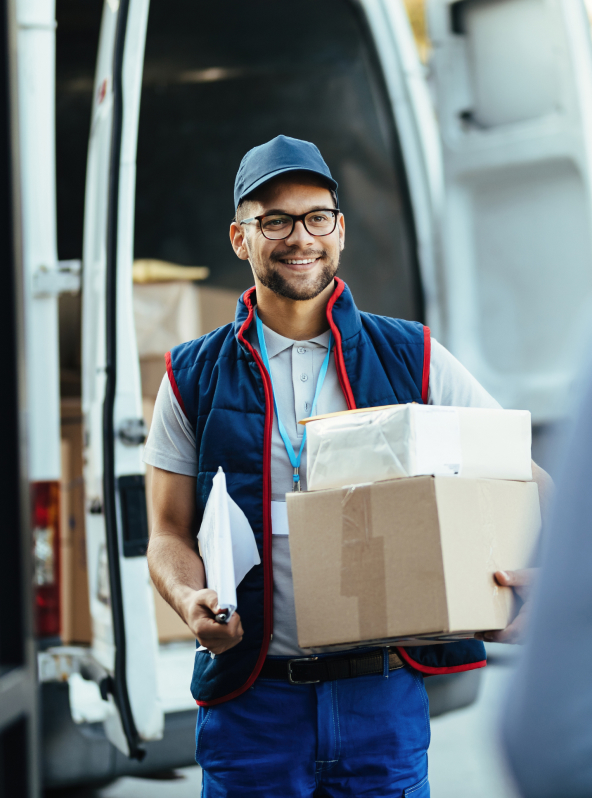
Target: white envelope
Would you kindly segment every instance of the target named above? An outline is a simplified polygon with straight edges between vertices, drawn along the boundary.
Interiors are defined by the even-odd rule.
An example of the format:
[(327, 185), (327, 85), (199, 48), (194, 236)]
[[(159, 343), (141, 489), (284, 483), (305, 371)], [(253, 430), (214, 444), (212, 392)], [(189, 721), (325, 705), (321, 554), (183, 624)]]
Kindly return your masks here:
[(221, 467), (213, 480), (212, 489), (206, 505), (202, 522), (198, 535), (198, 542), (206, 573), (207, 586), (216, 591), (220, 608), (229, 610), (228, 621), (236, 609), (237, 605), (236, 588), (253, 566), (261, 562), (254, 535), (245, 514), (227, 493), (225, 474)]

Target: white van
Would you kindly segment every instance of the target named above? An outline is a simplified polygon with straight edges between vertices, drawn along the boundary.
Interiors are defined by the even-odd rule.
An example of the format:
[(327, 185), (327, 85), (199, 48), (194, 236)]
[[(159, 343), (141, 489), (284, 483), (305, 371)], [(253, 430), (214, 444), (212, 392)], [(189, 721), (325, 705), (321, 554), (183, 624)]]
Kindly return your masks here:
[[(280, 133), (315, 141), (336, 177), (349, 232), (341, 270), (362, 310), (423, 321), (505, 407), (531, 409), (535, 425), (546, 426), (563, 417), (573, 375), (573, 365), (592, 297), (592, 55), (588, 23), (582, 0), (426, 0), (432, 53), (427, 66), (420, 61), (403, 0), (296, 0), (284, 3), (189, 0), (105, 0), (95, 76), (84, 210), (82, 377), (86, 551), (92, 633), (89, 648), (46, 646), (40, 657), (45, 706), (44, 761), (46, 785), (76, 783), (191, 764), (195, 708), (188, 690), (195, 644), (160, 640), (144, 551), (148, 540), (142, 448), (145, 437), (142, 385), (134, 314), (133, 261), (207, 267), (205, 288), (233, 301), (250, 283), (249, 269), (235, 258), (227, 240), (234, 175), (244, 152)], [(60, 286), (53, 282), (44, 294), (30, 292), (29, 376), (34, 480), (59, 480), (56, 295)], [(461, 705), (475, 695), (478, 673), (427, 681), (435, 709)], [(55, 218), (47, 215), (47, 251), (31, 255), (31, 273), (46, 263), (56, 281)], [(60, 280), (74, 279), (72, 265), (62, 268)], [(72, 75), (72, 95), (85, 85)], [(45, 142), (42, 159), (50, 158), (51, 142)]]

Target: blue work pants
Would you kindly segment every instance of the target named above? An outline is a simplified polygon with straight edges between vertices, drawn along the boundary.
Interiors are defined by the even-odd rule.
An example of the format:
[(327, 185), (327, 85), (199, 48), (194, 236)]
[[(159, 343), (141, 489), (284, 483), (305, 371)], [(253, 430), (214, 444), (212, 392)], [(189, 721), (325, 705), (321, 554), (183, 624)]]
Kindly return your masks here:
[(312, 684), (292, 685), (284, 681), (260, 679), (242, 695), (228, 702), (199, 710), (196, 734), (196, 759), (203, 769), (202, 798), (322, 798), (402, 798), (430, 798), (427, 770), (427, 751), (430, 739), (428, 703), (422, 675), (407, 667), (387, 673)]

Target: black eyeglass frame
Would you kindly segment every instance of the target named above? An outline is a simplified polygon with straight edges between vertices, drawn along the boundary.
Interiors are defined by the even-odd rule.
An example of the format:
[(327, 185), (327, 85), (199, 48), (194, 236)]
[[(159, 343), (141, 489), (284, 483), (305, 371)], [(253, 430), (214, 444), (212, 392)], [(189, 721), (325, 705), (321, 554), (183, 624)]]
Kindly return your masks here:
[[(300, 215), (294, 215), (286, 213), (269, 213), (245, 219), (239, 222), (240, 225), (250, 223), (255, 221), (259, 222), (259, 228), (263, 236), (268, 240), (283, 240), (289, 237), (293, 233), (296, 222), (302, 221), (303, 225), (308, 233), (316, 237), (323, 237), (332, 234), (336, 228), (339, 215), (341, 212), (339, 208), (321, 208), (312, 210)], [(270, 238), (264, 234), (261, 224), (261, 220), (266, 217), (275, 215), (279, 216), (282, 215), (292, 219), (292, 226), (289, 232), (280, 238)], [(308, 215), (324, 211), (335, 214), (335, 218), (334, 225), (331, 231), (321, 234), (314, 233), (307, 228), (305, 220)]]

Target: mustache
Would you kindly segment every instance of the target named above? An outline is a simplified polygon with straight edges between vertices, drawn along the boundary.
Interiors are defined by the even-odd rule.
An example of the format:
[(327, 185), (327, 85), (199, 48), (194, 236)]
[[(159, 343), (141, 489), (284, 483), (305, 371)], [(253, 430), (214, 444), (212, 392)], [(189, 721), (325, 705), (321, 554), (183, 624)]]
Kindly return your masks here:
[(328, 256), (326, 250), (314, 251), (313, 249), (308, 251), (300, 252), (296, 253), (292, 251), (281, 253), (274, 252), (269, 256), (269, 260), (274, 261), (280, 261), (286, 259), (294, 260), (324, 258)]

